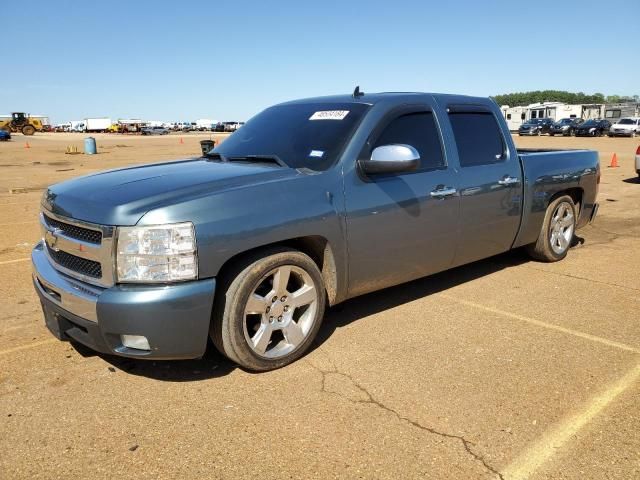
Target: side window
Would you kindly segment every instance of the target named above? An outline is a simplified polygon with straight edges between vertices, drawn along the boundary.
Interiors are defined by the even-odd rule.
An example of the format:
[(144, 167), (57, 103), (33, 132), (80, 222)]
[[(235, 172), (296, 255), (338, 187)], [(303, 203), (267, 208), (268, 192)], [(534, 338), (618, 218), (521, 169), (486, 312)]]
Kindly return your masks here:
[(500, 129), (492, 113), (477, 112), (471, 113), (449, 113), (449, 116), (457, 146), (461, 166), (465, 167), (496, 163), (504, 161), (505, 147)]
[(412, 146), (419, 152), (421, 161), (420, 169), (422, 170), (443, 167), (445, 164), (439, 134), (432, 112), (420, 112), (403, 115), (391, 121), (385, 128), (377, 139), (373, 148), (380, 146), (392, 144), (404, 144)]
[(507, 115), (507, 120), (511, 120), (512, 116), (510, 113), (508, 114)]

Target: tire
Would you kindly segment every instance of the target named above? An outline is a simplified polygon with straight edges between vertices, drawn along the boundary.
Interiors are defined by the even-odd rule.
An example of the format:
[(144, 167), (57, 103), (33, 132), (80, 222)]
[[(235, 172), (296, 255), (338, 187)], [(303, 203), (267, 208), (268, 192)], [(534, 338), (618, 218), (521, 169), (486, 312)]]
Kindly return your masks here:
[(549, 134), (551, 137), (555, 136), (555, 133), (550, 132)]
[(538, 129), (536, 133), (537, 136), (541, 136), (541, 130)]
[(562, 195), (551, 202), (546, 211), (544, 220), (538, 238), (536, 242), (527, 246), (527, 251), (531, 257), (537, 260), (545, 262), (555, 262), (565, 258), (571, 245), (575, 231), (576, 223), (576, 207), (571, 197), (567, 195)]
[(634, 129), (631, 133), (631, 138), (635, 138), (637, 135), (637, 133)]
[(35, 128), (31, 125), (26, 125), (22, 127), (22, 134), (26, 136), (30, 136), (34, 134), (35, 132)]
[[(326, 294), (320, 270), (312, 259), (299, 251), (285, 248), (275, 248), (248, 257), (236, 265), (223, 277), (214, 307), (210, 331), (210, 336), (215, 346), (221, 353), (247, 370), (266, 371), (280, 368), (300, 358), (310, 347), (320, 327), (324, 315)], [(299, 303), (296, 307), (296, 295)]]

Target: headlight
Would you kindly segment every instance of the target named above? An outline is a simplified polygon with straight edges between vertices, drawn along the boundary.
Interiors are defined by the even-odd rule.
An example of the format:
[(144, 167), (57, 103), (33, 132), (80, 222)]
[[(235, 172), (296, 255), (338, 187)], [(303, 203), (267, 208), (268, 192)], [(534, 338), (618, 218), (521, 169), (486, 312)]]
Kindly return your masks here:
[(127, 227), (119, 227), (118, 231), (117, 252), (117, 277), (119, 282), (166, 282), (190, 280), (197, 278), (197, 262), (196, 243), (194, 227), (191, 222), (153, 226)]

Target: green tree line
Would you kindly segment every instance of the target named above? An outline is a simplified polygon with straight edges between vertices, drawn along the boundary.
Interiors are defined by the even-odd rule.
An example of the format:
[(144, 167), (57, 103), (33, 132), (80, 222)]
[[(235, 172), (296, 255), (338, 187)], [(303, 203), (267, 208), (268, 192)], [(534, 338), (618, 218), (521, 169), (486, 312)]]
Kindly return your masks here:
[(593, 103), (597, 104), (606, 103), (639, 102), (639, 95), (630, 96), (612, 95), (606, 96), (601, 93), (596, 93), (589, 95), (582, 92), (573, 93), (573, 92), (550, 90), (539, 91), (521, 92), (496, 95), (493, 97), (499, 105), (520, 106), (524, 106), (535, 103), (550, 102), (561, 102), (569, 104), (588, 104)]

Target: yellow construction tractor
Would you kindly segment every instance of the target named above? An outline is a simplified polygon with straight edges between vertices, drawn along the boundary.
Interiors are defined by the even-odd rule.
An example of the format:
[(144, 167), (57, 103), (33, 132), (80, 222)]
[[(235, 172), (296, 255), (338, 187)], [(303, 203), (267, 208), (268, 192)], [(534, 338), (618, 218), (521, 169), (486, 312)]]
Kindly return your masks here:
[(33, 118), (26, 114), (21, 112), (13, 112), (10, 119), (0, 119), (0, 129), (3, 129), (13, 133), (20, 132), (24, 135), (32, 135), (37, 131), (42, 131), (43, 125), (39, 119)]

